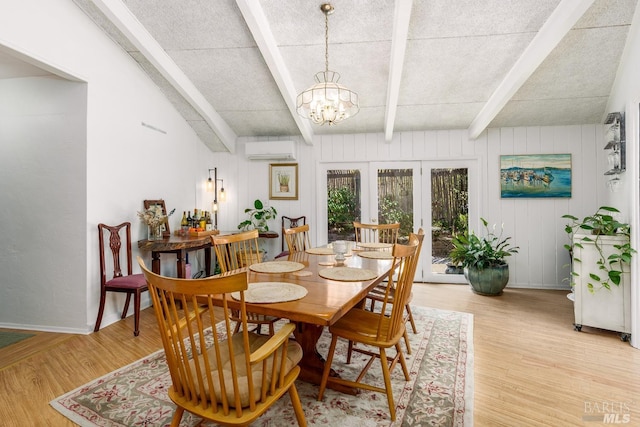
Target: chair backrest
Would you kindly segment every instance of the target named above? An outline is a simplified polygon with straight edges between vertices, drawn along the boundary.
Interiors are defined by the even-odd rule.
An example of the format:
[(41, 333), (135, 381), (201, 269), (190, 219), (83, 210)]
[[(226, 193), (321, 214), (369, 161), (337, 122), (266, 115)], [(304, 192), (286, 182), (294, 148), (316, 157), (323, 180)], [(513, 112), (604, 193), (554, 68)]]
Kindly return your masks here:
[(381, 315), (378, 326), (377, 333), (377, 338), (383, 340), (389, 340), (395, 337), (401, 336), (401, 329), (404, 324), (404, 313), (405, 307), (409, 300), (417, 261), (416, 258), (419, 242), (416, 237), (408, 245), (394, 244), (392, 252), (394, 257), (393, 262), (394, 266), (389, 274), (384, 297), (382, 301), (381, 313), (385, 313), (390, 306), (390, 325), (388, 329), (383, 328), (384, 323)]
[(282, 224), (281, 228), (283, 235), (281, 246), (281, 251), (284, 252), (285, 250), (285, 245), (284, 230), (290, 228), (294, 228), (306, 224), (306, 216), (294, 217), (282, 216), (281, 219)]
[(398, 236), (400, 227), (400, 223), (384, 224), (366, 224), (354, 221), (355, 241), (358, 243), (388, 243), (393, 244), (397, 243)]
[(419, 265), (419, 260), (423, 242), (425, 236), (424, 231), (421, 227), (417, 233), (410, 233), (409, 238), (409, 245), (417, 244), (417, 248), (416, 253), (413, 259), (413, 267), (412, 265), (413, 272), (412, 277), (414, 281), (415, 277), (415, 274), (417, 270), (417, 266)]
[[(288, 338), (295, 328), (287, 325), (272, 337), (262, 337), (248, 332), (244, 292), (248, 288), (246, 268), (200, 279), (183, 279), (160, 276), (147, 269), (142, 259), (137, 258), (148, 283), (172, 382), (169, 394), (173, 401), (180, 406), (180, 402), (206, 412), (207, 418), (223, 421), (226, 426), (241, 417), (252, 420), (247, 412), (256, 410), (256, 405), (267, 401), (269, 397), (282, 392), (285, 373), (300, 369), (287, 353)], [(240, 318), (242, 323), (241, 332), (234, 334), (234, 322), (230, 320), (229, 302), (236, 299), (234, 309), (239, 306)]]
[(308, 224), (296, 227), (284, 229), (283, 232), (287, 245), (289, 253), (302, 252), (311, 247), (309, 233), (310, 227)]
[(225, 272), (248, 266), (252, 264), (262, 262), (262, 253), (260, 250), (258, 241), (259, 233), (257, 229), (230, 235), (212, 235), (211, 237), (221, 272)]
[[(104, 286), (108, 280), (125, 275), (122, 270), (126, 271), (126, 275), (132, 275), (131, 227), (131, 222), (125, 222), (115, 226), (111, 226), (100, 223), (98, 227), (100, 265), (101, 285)], [(112, 268), (112, 277), (107, 277), (107, 272)], [(110, 257), (107, 257), (107, 252), (111, 253)], [(106, 242), (104, 237), (108, 235)]]

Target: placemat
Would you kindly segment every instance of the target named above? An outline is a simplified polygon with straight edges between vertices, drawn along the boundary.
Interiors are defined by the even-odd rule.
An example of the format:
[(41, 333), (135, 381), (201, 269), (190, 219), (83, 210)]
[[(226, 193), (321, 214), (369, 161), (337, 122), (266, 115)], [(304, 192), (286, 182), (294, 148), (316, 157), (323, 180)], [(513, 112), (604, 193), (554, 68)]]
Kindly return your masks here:
[(357, 246), (361, 248), (374, 249), (387, 249), (392, 248), (393, 245), (389, 243), (371, 242), (367, 243), (357, 243)]
[(249, 268), (253, 271), (261, 273), (285, 273), (294, 272), (303, 269), (305, 266), (301, 263), (289, 261), (267, 261), (269, 262), (256, 263), (249, 266)]
[[(248, 288), (244, 293), (246, 303), (271, 303), (291, 301), (303, 298), (307, 293), (307, 289), (301, 286), (295, 284), (283, 282), (261, 282), (257, 283), (249, 283)], [(232, 292), (232, 297), (237, 300), (240, 300), (240, 292)]]
[(310, 248), (306, 250), (306, 253), (316, 255), (333, 255), (334, 253), (332, 248), (322, 247), (318, 247), (316, 248)]
[(378, 259), (392, 259), (393, 257), (392, 253), (388, 251), (364, 251), (359, 253), (358, 252), (358, 256), (365, 258)]
[(333, 280), (346, 281), (360, 281), (373, 279), (377, 277), (377, 273), (374, 271), (365, 269), (350, 267), (338, 267), (334, 268), (321, 269), (318, 274), (322, 277)]

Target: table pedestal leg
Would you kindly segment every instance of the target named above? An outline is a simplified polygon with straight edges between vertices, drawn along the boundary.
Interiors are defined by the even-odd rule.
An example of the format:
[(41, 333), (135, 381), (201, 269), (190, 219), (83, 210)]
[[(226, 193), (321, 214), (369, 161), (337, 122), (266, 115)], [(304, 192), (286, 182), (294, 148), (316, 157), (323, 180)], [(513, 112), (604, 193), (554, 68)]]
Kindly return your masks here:
[(160, 253), (158, 252), (152, 251), (152, 271), (157, 274), (160, 275)]
[[(301, 345), (303, 352), (303, 357), (299, 364), (301, 371), (299, 375), (299, 379), (314, 384), (319, 385), (321, 381), (325, 363), (323, 356), (317, 350), (316, 345), (323, 331), (323, 326), (315, 325), (304, 323), (298, 323), (294, 332), (295, 339)], [(327, 387), (346, 394), (354, 395), (358, 393), (357, 389), (341, 384), (333, 383), (329, 380)], [(335, 371), (331, 370), (330, 377), (335, 377), (339, 375)]]

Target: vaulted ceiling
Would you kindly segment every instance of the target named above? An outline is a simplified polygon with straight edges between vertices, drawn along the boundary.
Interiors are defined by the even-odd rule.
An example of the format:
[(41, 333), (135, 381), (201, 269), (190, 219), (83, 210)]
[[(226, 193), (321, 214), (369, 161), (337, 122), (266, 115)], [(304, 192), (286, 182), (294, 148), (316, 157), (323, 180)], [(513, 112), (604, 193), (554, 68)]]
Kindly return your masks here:
[(399, 131), (443, 129), (468, 129), (472, 138), (488, 127), (601, 123), (638, 0), (332, 0), (335, 11), (329, 18), (329, 68), (342, 74), (341, 83), (360, 94), (360, 113), (334, 127), (313, 125), (295, 113), (295, 96), (314, 83), (313, 75), (325, 68), (324, 15), (320, 10), (321, 0), (122, 0), (74, 0), (94, 21), (130, 54), (162, 89), (211, 151), (234, 151), (237, 136), (298, 136), (310, 144), (314, 134), (384, 132), (388, 140)]

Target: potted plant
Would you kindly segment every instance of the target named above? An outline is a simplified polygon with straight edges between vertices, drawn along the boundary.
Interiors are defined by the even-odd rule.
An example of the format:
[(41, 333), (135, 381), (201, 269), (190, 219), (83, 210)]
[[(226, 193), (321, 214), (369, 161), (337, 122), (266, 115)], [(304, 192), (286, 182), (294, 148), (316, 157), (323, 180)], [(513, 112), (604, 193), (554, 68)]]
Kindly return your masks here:
[(247, 208), (244, 212), (248, 215), (248, 219), (244, 220), (238, 225), (238, 229), (245, 231), (256, 229), (262, 232), (269, 231), (268, 221), (277, 218), (277, 210), (273, 207), (265, 206), (261, 200), (257, 199), (254, 202), (253, 208)]
[(629, 263), (635, 251), (630, 244), (630, 224), (620, 222), (614, 215), (620, 212), (615, 208), (603, 205), (596, 212), (581, 219), (569, 214), (561, 216), (571, 221), (565, 227), (565, 232), (569, 235), (570, 243), (564, 245), (571, 255), (571, 282), (573, 294), (575, 322), (573, 327), (579, 332), (583, 325), (621, 332), (623, 340), (627, 340), (630, 332), (630, 293), (631, 281)]
[(502, 238), (502, 229), (499, 236), (489, 230), (487, 220), (481, 218), (485, 231), (485, 235), (481, 236), (466, 231), (453, 237), (452, 243), (454, 248), (449, 253), (452, 263), (460, 265), (464, 268), (464, 274), (474, 293), (491, 296), (501, 295), (509, 280), (509, 270), (505, 258), (518, 252), (519, 247), (511, 245), (509, 241), (511, 237)]
[[(587, 290), (592, 293), (601, 288), (611, 289), (611, 284), (619, 286), (625, 267), (630, 261), (635, 250), (630, 246), (630, 224), (620, 222), (613, 216), (621, 211), (613, 207), (601, 206), (596, 212), (581, 219), (568, 214), (561, 217), (572, 221), (565, 226), (565, 232), (569, 235), (570, 243), (563, 246), (569, 251), (573, 263), (582, 263), (582, 258), (574, 256), (577, 248), (584, 249), (586, 244), (590, 244), (597, 253), (596, 259), (597, 271), (589, 273), (586, 279)], [(606, 253), (604, 246), (604, 241), (611, 241), (611, 239), (606, 239), (605, 236), (617, 236), (617, 241), (612, 244), (613, 251)], [(576, 269), (572, 269), (572, 280), (571, 285), (576, 286), (575, 278), (580, 276)]]

